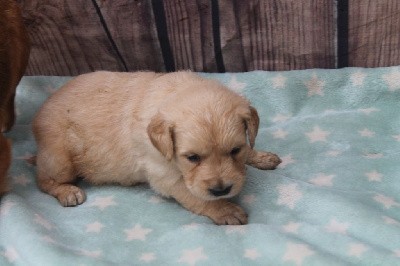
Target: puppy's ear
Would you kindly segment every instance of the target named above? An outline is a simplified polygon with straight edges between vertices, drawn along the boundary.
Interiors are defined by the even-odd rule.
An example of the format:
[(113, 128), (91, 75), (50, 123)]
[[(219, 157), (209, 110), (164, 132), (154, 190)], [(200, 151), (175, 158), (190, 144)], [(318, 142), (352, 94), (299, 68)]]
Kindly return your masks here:
[(159, 113), (152, 118), (150, 123), (147, 128), (147, 132), (150, 139), (152, 143), (157, 149), (159, 151), (165, 156), (167, 160), (171, 160), (173, 156), (174, 152), (173, 137), (173, 126), (164, 119), (162, 115)]
[(253, 148), (255, 144), (255, 139), (257, 135), (259, 126), (259, 122), (260, 122), (257, 110), (254, 107), (250, 106), (249, 105), (250, 112), (250, 116), (247, 116), (245, 120), (250, 147)]

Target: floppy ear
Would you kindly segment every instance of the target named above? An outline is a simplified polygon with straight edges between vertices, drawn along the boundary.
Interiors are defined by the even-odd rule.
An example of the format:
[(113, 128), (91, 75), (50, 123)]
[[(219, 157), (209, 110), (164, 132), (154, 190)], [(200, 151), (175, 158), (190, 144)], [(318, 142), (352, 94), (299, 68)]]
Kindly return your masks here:
[(259, 122), (260, 122), (257, 110), (254, 107), (250, 106), (249, 105), (250, 113), (250, 117), (247, 117), (245, 120), (250, 147), (253, 148), (255, 144), (255, 139), (257, 135), (259, 126)]
[(147, 128), (147, 132), (150, 139), (152, 143), (157, 149), (159, 151), (165, 156), (167, 160), (171, 160), (173, 156), (174, 152), (173, 137), (173, 126), (166, 121), (160, 113), (159, 113), (152, 118), (150, 123)]

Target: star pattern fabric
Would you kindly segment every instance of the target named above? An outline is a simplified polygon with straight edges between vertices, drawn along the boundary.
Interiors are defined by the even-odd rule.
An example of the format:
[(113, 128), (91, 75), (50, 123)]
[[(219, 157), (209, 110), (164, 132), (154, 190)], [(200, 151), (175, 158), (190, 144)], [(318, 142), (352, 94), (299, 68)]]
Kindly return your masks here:
[(13, 141), (13, 163), (9, 173), (11, 189), (0, 201), (0, 265), (195, 265), (335, 265), (339, 262), (354, 265), (367, 265), (376, 261), (381, 265), (400, 265), (400, 168), (398, 152), (400, 148), (400, 115), (398, 111), (400, 100), (400, 67), (372, 69), (352, 68), (336, 70), (312, 70), (281, 72), (258, 71), (246, 73), (207, 74), (201, 73), (203, 77), (216, 79), (247, 98), (259, 112), (260, 124), (255, 149), (277, 153), (283, 161), (275, 171), (264, 171), (247, 167), (247, 178), (242, 192), (231, 200), (243, 207), (249, 216), (249, 224), (242, 226), (216, 226), (206, 217), (190, 213), (174, 201), (156, 194), (147, 185), (130, 187), (110, 186), (93, 186), (82, 180), (78, 184), (87, 194), (87, 200), (81, 205), (71, 208), (62, 208), (56, 199), (42, 192), (36, 187), (34, 157), (36, 149), (30, 129), (32, 117), (46, 98), (68, 81), (71, 77), (24, 77), (19, 87), (16, 102), (18, 113), (16, 126), (7, 136)]

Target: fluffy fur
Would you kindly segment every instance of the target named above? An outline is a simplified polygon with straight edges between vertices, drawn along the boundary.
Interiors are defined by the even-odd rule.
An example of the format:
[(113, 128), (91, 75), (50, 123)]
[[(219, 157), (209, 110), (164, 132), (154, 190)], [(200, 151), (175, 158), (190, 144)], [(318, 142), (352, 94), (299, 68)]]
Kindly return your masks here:
[(14, 0), (0, 0), (0, 196), (7, 191), (6, 173), (10, 163), (11, 152), (10, 145), (3, 136), (2, 133), (11, 129), (15, 121), (15, 113), (14, 106), (15, 90), (25, 70), (28, 61), (29, 53), (29, 41), (27, 33), (23, 24), (20, 8)]
[(263, 169), (273, 169), (280, 163), (280, 159), (272, 153), (258, 152), (253, 149), (259, 122), (257, 111), (243, 98), (215, 81), (202, 78), (192, 72), (182, 72), (163, 74), (148, 72), (126, 73), (96, 72), (89, 74), (81, 75), (68, 83), (48, 99), (34, 119), (33, 130), (38, 145), (37, 164), (37, 179), (39, 187), (44, 191), (57, 198), (63, 206), (73, 206), (85, 202), (85, 193), (73, 183), (79, 175), (89, 182), (95, 184), (116, 183), (127, 186), (147, 181), (155, 191), (167, 197), (172, 197), (192, 212), (207, 216), (217, 224), (247, 224), (247, 215), (240, 207), (226, 200), (240, 192), (245, 179), (245, 163)]

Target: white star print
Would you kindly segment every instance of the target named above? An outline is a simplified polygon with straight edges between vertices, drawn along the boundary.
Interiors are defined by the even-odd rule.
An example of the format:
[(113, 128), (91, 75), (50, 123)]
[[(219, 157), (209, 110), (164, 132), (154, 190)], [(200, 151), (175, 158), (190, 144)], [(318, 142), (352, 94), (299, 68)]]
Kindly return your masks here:
[(42, 240), (48, 243), (54, 244), (58, 243), (51, 237), (52, 236), (46, 235), (40, 238), (42, 239)]
[(239, 82), (238, 83), (237, 78), (234, 74), (231, 78), (230, 82), (229, 82), (228, 86), (231, 90), (240, 94), (241, 94), (243, 89), (246, 87), (246, 83)]
[(342, 153), (341, 151), (337, 150), (331, 150), (326, 153), (327, 156), (336, 157)]
[(50, 86), (47, 86), (44, 88), (45, 92), (46, 92), (50, 94), (52, 94), (56, 92), (57, 90), (58, 89)]
[(306, 133), (306, 134), (310, 141), (312, 143), (320, 141), (322, 142), (326, 142), (326, 138), (330, 135), (330, 132), (321, 130), (318, 126), (315, 126), (313, 129), (313, 131)]
[(261, 256), (257, 250), (258, 249), (246, 249), (245, 252), (244, 257), (252, 260), (256, 260), (258, 257), (262, 257)]
[(160, 203), (164, 201), (161, 197), (157, 196), (151, 196), (148, 202), (155, 204), (156, 204)]
[(367, 250), (368, 250), (367, 246), (363, 245), (365, 244), (357, 243), (353, 243), (349, 245), (349, 255), (351, 256), (358, 257), (358, 258)]
[(393, 253), (395, 254), (392, 254), (396, 257), (400, 258), (400, 249), (398, 250), (394, 250)]
[(324, 95), (323, 88), (325, 84), (325, 82), (321, 80), (319, 80), (315, 74), (314, 74), (311, 79), (307, 81), (304, 83), (306, 86), (308, 90), (308, 96), (318, 95), (322, 96)]
[(200, 224), (194, 222), (189, 224), (183, 225), (183, 228), (186, 230), (193, 230), (198, 229), (198, 228)]
[(38, 214), (35, 214), (35, 218), (34, 221), (38, 224), (42, 225), (44, 227), (48, 230), (52, 230), (55, 226), (53, 225), (48, 221)]
[(225, 233), (227, 234), (238, 233), (244, 235), (246, 231), (246, 226), (240, 225), (227, 225), (226, 228)]
[(24, 174), (21, 175), (13, 177), (13, 183), (18, 184), (24, 186), (25, 186), (30, 183), (31, 183), (31, 180), (27, 178)]
[(279, 74), (277, 75), (273, 78), (272, 79), (273, 88), (277, 89), (278, 88), (284, 88), (285, 86), (286, 81), (286, 77), (282, 76), (284, 75)]
[(281, 129), (278, 129), (278, 130), (272, 133), (273, 134), (273, 138), (276, 139), (285, 139), (288, 134), (289, 133)]
[(395, 220), (395, 219), (385, 216), (381, 217), (383, 218), (386, 224), (394, 225), (399, 226), (400, 226), (400, 222)]
[(279, 197), (277, 203), (279, 205), (284, 205), (290, 208), (290, 209), (294, 209), (296, 202), (302, 198), (302, 192), (297, 189), (297, 184), (287, 184), (285, 185), (279, 185), (278, 187)]
[(284, 253), (283, 261), (293, 261), (297, 266), (302, 265), (304, 259), (314, 254), (314, 251), (310, 249), (308, 245), (304, 244), (298, 244), (290, 242), (287, 245), (285, 255)]
[(288, 165), (296, 162), (297, 161), (292, 158), (292, 154), (289, 154), (289, 155), (281, 157), (282, 162), (278, 166), (278, 168), (284, 168)]
[(272, 120), (274, 123), (281, 122), (285, 122), (292, 117), (290, 116), (292, 115), (277, 114), (276, 116), (272, 118)]
[(365, 78), (366, 76), (366, 74), (362, 72), (359, 69), (359, 71), (352, 73), (350, 78), (353, 85), (354, 86), (362, 86)]
[(369, 178), (367, 179), (371, 182), (374, 181), (381, 182), (382, 180), (383, 175), (375, 170), (367, 173), (364, 174)]
[(387, 210), (393, 206), (399, 207), (400, 205), (400, 204), (393, 199), (393, 198), (385, 196), (386, 195), (377, 194), (373, 199), (378, 202), (384, 205)]
[(140, 261), (149, 262), (150, 262), (156, 259), (155, 254), (153, 253), (145, 253), (141, 254), (141, 255), (139, 259)]
[(298, 230), (301, 224), (300, 223), (290, 222), (289, 223), (283, 226), (282, 227), (285, 232), (289, 233), (298, 234)]
[(15, 248), (13, 247), (7, 247), (5, 251), (2, 255), (11, 263), (15, 262), (19, 257), (19, 255)]
[(201, 247), (191, 250), (183, 250), (183, 254), (182, 255), (179, 259), (178, 262), (190, 264), (188, 265), (195, 265), (197, 261), (209, 259), (208, 258), (204, 253), (203, 251), (203, 247)]
[(93, 206), (97, 207), (101, 210), (103, 211), (106, 208), (110, 206), (117, 205), (115, 201), (113, 196), (110, 196), (106, 197), (96, 197), (93, 202), (89, 203), (88, 206)]
[(90, 232), (99, 233), (102, 229), (104, 226), (104, 225), (97, 221), (96, 222), (89, 224), (86, 225), (86, 232)]
[(400, 72), (398, 68), (394, 69), (391, 69), (393, 70), (389, 73), (382, 75), (383, 80), (386, 82), (389, 88), (389, 91), (395, 91), (399, 89), (400, 89)]
[(347, 230), (349, 226), (349, 223), (343, 223), (339, 222), (335, 219), (331, 219), (329, 225), (325, 226), (325, 230), (328, 232), (332, 233), (336, 233), (340, 234), (345, 235), (347, 234)]
[(255, 202), (257, 200), (256, 196), (252, 194), (247, 194), (249, 195), (244, 195), (242, 201), (243, 202), (247, 204), (251, 204)]
[(380, 110), (376, 108), (365, 108), (363, 109), (358, 109), (358, 111), (368, 115), (373, 112), (376, 112)]
[(318, 186), (332, 186), (332, 179), (333, 179), (335, 175), (327, 175), (323, 173), (318, 173), (314, 178), (310, 179), (310, 182)]
[(375, 134), (375, 132), (369, 130), (369, 129), (366, 128), (361, 131), (358, 131), (361, 136), (364, 137), (373, 137)]
[(79, 253), (85, 256), (93, 258), (97, 258), (101, 257), (102, 253), (102, 252), (98, 250), (94, 251), (90, 251), (84, 250), (83, 249), (79, 251)]
[(153, 231), (152, 230), (152, 229), (147, 228), (143, 228), (141, 225), (137, 224), (135, 226), (130, 229), (125, 229), (124, 232), (126, 233), (127, 237), (126, 236), (126, 241), (138, 240), (145, 241), (146, 239), (146, 235)]
[(381, 153), (366, 153), (362, 156), (368, 159), (379, 159), (384, 157), (385, 156)]
[(400, 134), (398, 135), (393, 135), (392, 137), (398, 141), (400, 142)]
[(9, 212), (12, 207), (16, 205), (16, 203), (11, 201), (6, 201), (1, 205), (0, 212), (0, 216), (5, 216)]

